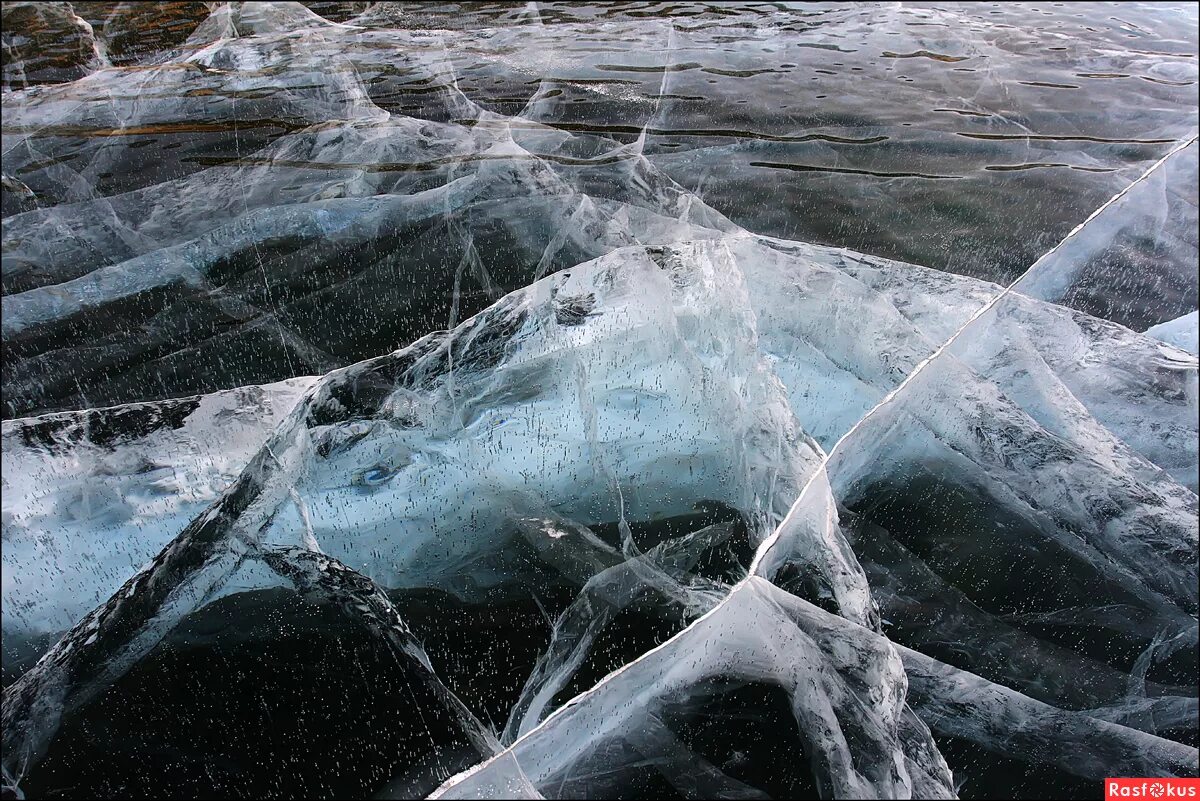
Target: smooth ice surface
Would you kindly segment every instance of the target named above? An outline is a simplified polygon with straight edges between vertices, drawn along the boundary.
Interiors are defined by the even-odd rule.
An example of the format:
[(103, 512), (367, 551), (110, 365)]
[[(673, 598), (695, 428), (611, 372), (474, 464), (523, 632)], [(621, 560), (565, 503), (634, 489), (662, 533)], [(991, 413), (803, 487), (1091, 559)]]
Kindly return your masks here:
[(1200, 354), (1200, 313), (1193, 311), (1180, 317), (1152, 326), (1145, 331), (1147, 335), (1166, 342), (1190, 353), (1194, 356)]
[(1089, 797), (1105, 775), (1197, 775), (1197, 668), (1196, 19), (1194, 7), (774, 4), (193, 4), (16, 3), (4, 6), (3, 251), (3, 773), (6, 792), (40, 796), (555, 797)]

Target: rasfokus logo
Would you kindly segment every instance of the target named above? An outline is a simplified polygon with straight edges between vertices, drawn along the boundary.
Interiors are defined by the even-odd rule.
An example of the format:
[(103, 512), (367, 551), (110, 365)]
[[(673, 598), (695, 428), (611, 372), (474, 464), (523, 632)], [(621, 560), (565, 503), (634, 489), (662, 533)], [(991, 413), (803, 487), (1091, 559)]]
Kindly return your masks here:
[(1106, 778), (1105, 783), (1105, 799), (1196, 799), (1200, 800), (1200, 778)]

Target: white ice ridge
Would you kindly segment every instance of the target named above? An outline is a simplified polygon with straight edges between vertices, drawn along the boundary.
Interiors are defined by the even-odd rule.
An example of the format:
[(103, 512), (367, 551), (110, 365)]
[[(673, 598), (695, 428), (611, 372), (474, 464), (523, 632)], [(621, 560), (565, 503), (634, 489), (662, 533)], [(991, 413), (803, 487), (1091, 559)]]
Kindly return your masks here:
[[(765, 558), (790, 528), (800, 528), (799, 517), (810, 496), (820, 496), (824, 510), (818, 531), (823, 529), (828, 536), (841, 538), (836, 532), (836, 514), (826, 472), (829, 462), (863, 425), (868, 419), (893, 402), (925, 369), (950, 348), (978, 320), (995, 307), (1016, 288), (1021, 281), (1107, 208), (1121, 199), (1135, 186), (1149, 177), (1172, 155), (1195, 141), (1194, 136), (1177, 144), (1136, 179), (1098, 208), (1016, 279), (996, 294), (967, 318), (956, 331), (923, 360), (892, 390), (855, 423), (822, 458), (821, 465), (804, 486), (797, 500), (771, 536), (761, 543), (757, 549), (747, 578), (735, 586), (725, 600), (699, 618), (670, 640), (614, 671), (592, 688), (581, 693), (553, 712), (539, 725), (527, 731), (503, 752), (492, 757), (479, 765), (448, 780), (430, 798), (456, 797), (453, 792), (457, 785), (485, 771), (489, 765), (498, 765), (501, 772), (505, 763), (517, 757), (521, 744), (534, 738), (557, 718), (598, 692), (608, 684), (687, 636), (689, 632), (720, 613), (724, 606), (748, 582), (757, 581)], [(1166, 748), (1173, 755), (1167, 759), (1177, 771), (1195, 760), (1195, 750), (1163, 741), (1156, 748)], [(868, 608), (861, 605), (863, 598), (853, 607), (842, 606), (842, 614), (850, 613), (849, 620), (860, 623), (868, 621)], [(501, 783), (481, 785), (479, 796), (468, 793), (461, 797), (489, 797), (487, 787), (498, 789), (515, 786), (501, 775), (493, 780)], [(530, 781), (525, 766), (521, 765), (522, 784)], [(796, 533), (811, 545), (813, 539), (811, 531), (807, 534)], [(1104, 778), (1100, 773), (1088, 773), (1088, 778)], [(1191, 548), (1194, 555), (1195, 547), (1193, 530)], [(1089, 764), (1086, 769), (1092, 772), (1096, 764)], [(818, 486), (824, 491), (812, 490)], [(518, 758), (513, 764), (520, 765)]]
[[(788, 594), (762, 578), (751, 576), (733, 588), (724, 601), (674, 638), (608, 676), (594, 688), (567, 702), (535, 729), (489, 760), (446, 781), (430, 798), (574, 797), (578, 782), (603, 783), (630, 750), (657, 766), (671, 761), (660, 719), (665, 708), (703, 704), (703, 684), (714, 679), (776, 681), (787, 695), (811, 753), (813, 775), (821, 797), (872, 798), (954, 798), (950, 773), (930, 739), (930, 732), (964, 739), (981, 748), (1050, 764), (1089, 780), (1101, 780), (1106, 771), (1145, 775), (1184, 775), (1195, 766), (1197, 749), (1079, 713), (1065, 712), (890, 642), (887, 638)], [(664, 769), (691, 771), (697, 797), (720, 797), (738, 784), (694, 756), (690, 762), (663, 765)]]
[[(605, 775), (614, 771), (627, 751), (641, 754), (657, 765), (670, 762), (670, 734), (661, 721), (663, 707), (702, 705), (704, 683), (716, 680), (770, 680), (785, 691), (798, 722), (821, 798), (953, 798), (949, 770), (933, 745), (928, 731), (907, 708), (905, 670), (892, 644), (882, 637), (787, 594), (761, 578), (751, 576), (736, 585), (720, 603), (678, 635), (606, 677), (596, 687), (572, 699), (497, 756), (445, 782), (431, 798), (508, 798), (518, 779), (547, 797), (576, 797), (581, 782), (602, 797), (606, 792)], [(692, 773), (697, 797), (722, 797), (736, 782), (694, 757), (692, 762), (665, 766), (672, 770)]]
[[(955, 785), (930, 732), (1094, 779), (1101, 763), (1148, 775), (1183, 772), (1196, 751), (1154, 735), (1187, 720), (1195, 689), (1169, 685), (1150, 669), (1196, 642), (1196, 359), (1151, 337), (1031, 295), (1031, 281), (1088, 249), (1077, 247), (1191, 140), (1184, 140), (1007, 287), (851, 251), (750, 234), (666, 176), (645, 147), (684, 74), (663, 68), (661, 52), (639, 54), (633, 67), (658, 69), (634, 143), (574, 130), (540, 89), (516, 118), (481, 109), (463, 94), (450, 48), (465, 40), (525, 58), (506, 33), (409, 32), (398, 64), (393, 34), (367, 24), (399, 12), (380, 3), (351, 26), (331, 26), (298, 5), (221, 7), (182, 50), (184, 61), (32, 91), (5, 135), (22, 144), (44, 123), (102, 131), (226, 116), (236, 125), (274, 83), (262, 115), (297, 127), (254, 151), (241, 138), (236, 161), (112, 196), (81, 195), (5, 219), (5, 336), (30, 337), (150, 292), (204, 303), (240, 322), (238, 344), (278, 340), (285, 357), (322, 378), (272, 398), (272, 388), (20, 420), (5, 426), (4, 642), (64, 637), (4, 694), (4, 783), (15, 786), (36, 765), (63, 715), (89, 701), (199, 607), (235, 592), (290, 587), (338, 607), (386, 641), (454, 716), (482, 763), (442, 791), (463, 794), (485, 781), (500, 794), (558, 795), (581, 778), (599, 795), (622, 767), (647, 763), (696, 794), (759, 793), (693, 753), (658, 712), (704, 706), (716, 681), (775, 683), (786, 695), (825, 795), (951, 796)], [(573, 593), (501, 729), (447, 689), (386, 595), (431, 591), (470, 605), (527, 593), (545, 578)], [(953, 532), (872, 522), (869, 507), (897, 484), (917, 497), (959, 487), (997, 518), (962, 549)], [(611, 661), (591, 665), (615, 619), (644, 599), (680, 633), (645, 654), (637, 643)], [(1028, 632), (1064, 624), (1146, 646), (1133, 669), (1114, 667)], [(953, 656), (905, 638), (896, 608), (913, 599), (974, 636), (955, 639)], [(978, 556), (970, 571), (997, 574), (1013, 562), (1029, 575), (1017, 604), (983, 602), (944, 552)], [(56, 351), (20, 364), (14, 382), (32, 405), (49, 386), (59, 406), (77, 405)], [(258, 287), (344, 276), (282, 314)], [(194, 358), (188, 349), (117, 371), (126, 389)], [(418, 80), (413, 117), (375, 106), (394, 76)], [(104, 101), (118, 79), (145, 116), (115, 119)], [(654, 543), (647, 529), (723, 514)], [(1027, 657), (985, 674), (997, 643)], [(1061, 598), (1040, 581), (1047, 566), (1066, 566)], [(696, 565), (729, 553), (735, 566), (713, 577)], [(688, 36), (672, 28), (665, 45), (677, 61)], [(911, 539), (943, 537), (922, 554)], [(61, 481), (48, 494), (36, 470)]]
[[(899, 375), (929, 354), (949, 323), (955, 327), (999, 288), (989, 284), (840, 250), (742, 235), (675, 243), (653, 256), (679, 276), (698, 269), (745, 279), (719, 303), (748, 302), (740, 314), (772, 372), (782, 380), (792, 414), (821, 442), (833, 442), (900, 380)], [(6, 633), (39, 638), (62, 631), (126, 579), (221, 490), (260, 439), (239, 436), (237, 427), (204, 425), (197, 453), (220, 452), (226, 456), (201, 464), (182, 456), (196, 448), (172, 445), (169, 455), (153, 438), (112, 442), (103, 449), (52, 447), (30, 437), (5, 436), (5, 573), (9, 588), (24, 587), (45, 568), (45, 548), (58, 548), (57, 566), (70, 580), (36, 583), (19, 597), (7, 595)], [(1087, 457), (1100, 456), (1171, 503), (1171, 484), (1158, 480), (1160, 466), (1185, 484), (1195, 483), (1195, 369), (1164, 369), (1153, 342), (1126, 329), (1014, 294), (1003, 315), (989, 317), (989, 333), (955, 358), (979, 373), (958, 374), (951, 384), (959, 388), (999, 379), (1006, 395), (1034, 418), (1019, 423), (1035, 438), (1051, 435), (1088, 444)], [(338, 556), (392, 587), (396, 570), (369, 567), (380, 560), (378, 544), (340, 534), (343, 508), (365, 522), (394, 514), (379, 501), (382, 490), (421, 494), (421, 500), (403, 500), (410, 520), (386, 525), (397, 532), (381, 540), (407, 543), (402, 554), (431, 533), (437, 541), (459, 541), (464, 522), (479, 531), (495, 512), (465, 508), (453, 490), (481, 498), (496, 494), (506, 475), (544, 473), (545, 466), (513, 463), (520, 453), (547, 453), (544, 437), (529, 448), (508, 447), (526, 415), (541, 414), (543, 433), (552, 419), (568, 427), (580, 406), (573, 400), (547, 417), (543, 401), (514, 394), (511, 411), (481, 411), (495, 392), (488, 390), (477, 400), (456, 402), (463, 420), (504, 418), (503, 426), (467, 424), (455, 449), (408, 431), (395, 457), (377, 438), (390, 429), (356, 424), (346, 436), (363, 446), (339, 458), (322, 496), (285, 504), (284, 517), (332, 546)], [(681, 416), (690, 404), (683, 395), (639, 388), (645, 383), (594, 367), (590, 373), (605, 384), (597, 422), (631, 402), (649, 422), (651, 404), (674, 404)], [(865, 584), (840, 538), (823, 525), (816, 530), (831, 571), (824, 581), (863, 621), (868, 616)], [(592, 331), (619, 313), (590, 289), (578, 291), (560, 277), (546, 280), (565, 320), (582, 324), (564, 330)], [(629, 481), (643, 489), (624, 491), (633, 517), (672, 511), (647, 495), (653, 474), (670, 474), (668, 459), (684, 465), (701, 457), (689, 439), (657, 433), (663, 470)], [(112, 569), (92, 571), (87, 560), (65, 558), (62, 550), (87, 548), (97, 524), (117, 547), (101, 553)], [(745, 503), (709, 485), (693, 463), (687, 485), (659, 496)], [(635, 246), (615, 250), (594, 265), (602, 270), (645, 262), (645, 249)], [(609, 488), (539, 488), (544, 497), (609, 497)], [(48, 469), (60, 477), (56, 493), (45, 497), (36, 478)], [(33, 430), (62, 415), (7, 424), (6, 431)], [(1044, 506), (1063, 506), (1035, 486), (1020, 491)], [(1010, 469), (981, 453), (975, 460), (994, 477)], [(446, 379), (457, 396), (474, 385), (451, 370)], [(407, 395), (401, 408), (436, 408), (436, 402)], [(525, 372), (527, 343), (511, 366), (495, 373)], [(1069, 483), (1102, 486), (1110, 479), (1067, 475)], [(588, 504), (558, 502), (558, 513), (576, 514)], [(627, 424), (613, 417), (613, 435), (628, 440)], [(253, 423), (263, 439), (275, 414)], [(603, 520), (609, 512), (585, 512), (582, 520)], [(1012, 475), (1008, 483), (1029, 484), (1030, 476)], [(681, 419), (668, 425), (703, 431)], [(880, 454), (874, 474), (887, 474)], [(89, 479), (68, 479), (82, 467)], [(111, 500), (121, 491), (130, 495), (122, 504)], [(486, 325), (496, 326), (506, 318), (498, 313)], [(243, 411), (222, 422), (247, 420)], [(484, 434), (489, 445), (470, 444)], [(892, 451), (893, 461), (911, 447)], [(660, 384), (668, 374), (654, 368)], [(1086, 521), (1087, 509), (1071, 514)]]
[(1200, 354), (1200, 312), (1193, 311), (1185, 315), (1153, 326), (1145, 331), (1146, 335), (1174, 346), (1195, 356)]
[[(1138, 185), (1149, 178), (1176, 153), (1196, 142), (1198, 138), (1194, 135), (1177, 143), (1138, 177), (1095, 210), (1065, 237), (1036, 261), (1024, 272), (971, 314), (956, 331), (910, 371), (904, 379), (845, 432), (823, 458), (821, 469), (813, 474), (790, 511), (776, 530), (757, 552), (750, 569), (751, 574), (775, 573), (779, 566), (763, 567), (763, 563), (781, 537), (793, 530), (800, 536), (812, 537), (811, 532), (802, 533), (804, 527), (799, 521), (800, 511), (814, 504), (824, 506), (818, 527), (827, 531), (834, 527), (836, 518), (832, 498), (826, 499), (827, 468), (831, 459), (842, 454), (845, 442), (853, 441), (858, 431), (889, 406), (934, 363), (980, 320), (995, 309), (1029, 276), (1037, 276), (1042, 265), (1050, 262), (1052, 256), (1066, 245), (1107, 209), (1119, 201)], [(1190, 514), (1191, 499), (1183, 498), (1184, 511)], [(868, 449), (870, 459), (876, 457), (874, 449)], [(955, 384), (952, 391), (959, 392), (964, 389)], [(818, 494), (822, 500), (815, 500), (810, 493)]]
[(38, 640), (63, 633), (89, 609), (104, 601), (197, 515), (220, 496), (317, 377), (304, 377), (264, 386), (245, 387), (203, 396), (109, 408), (55, 413), (3, 422), (3, 590), (5, 661)]
[[(317, 543), (391, 589), (409, 582), (469, 581), (449, 588), (465, 595), (501, 576), (478, 560), (481, 536), (508, 518), (568, 516), (591, 524), (625, 513), (634, 518), (688, 511), (697, 500), (726, 502), (756, 520), (755, 535), (767, 534), (784, 513), (797, 517), (795, 476), (806, 476), (815, 460), (787, 469), (789, 443), (819, 453), (801, 437), (761, 437), (803, 423), (829, 442), (854, 425), (846, 409), (871, 409), (931, 352), (951, 319), (956, 332), (999, 288), (873, 257), (647, 216), (633, 229), (627, 210), (618, 208), (627, 232), (606, 255), (535, 283), (444, 335), (434, 335), (397, 354), (334, 372), (321, 381), (240, 479), (234, 512), (199, 517), (194, 526), (225, 519), (271, 544)], [(1034, 301), (1021, 302), (1009, 316), (1018, 329), (1033, 324), (1047, 328), (1032, 352), (1079, 402), (1073, 421), (1090, 432), (1083, 455), (1103, 445), (1108, 467), (1067, 477), (1112, 489), (1129, 515), (1154, 514), (1183, 531), (1193, 498), (1153, 466), (1187, 465), (1193, 408), (1156, 389), (1165, 378), (1140, 362), (1145, 337)], [(822, 478), (817, 524), (799, 532), (787, 558), (805, 567), (842, 614), (869, 627), (876, 623), (866, 578), (837, 526), (834, 498)], [(1049, 353), (1071, 329), (1089, 363), (1111, 364), (1129, 378), (1117, 384), (1093, 381), (1071, 360)], [(1155, 450), (1148, 442), (1135, 454), (1102, 437), (1092, 413), (1123, 440), (1137, 442), (1135, 416), (1182, 433)], [(1180, 618), (1161, 597), (1179, 593), (1178, 572), (1152, 557), (1138, 567), (1156, 573), (1160, 589), (1139, 598), (1167, 620)], [(1002, 397), (991, 397), (983, 408), (1003, 411), (1044, 450), (1057, 404), (1026, 419)], [(1046, 500), (1047, 487), (1029, 486), (1030, 473), (1009, 471), (984, 452), (976, 456), (1020, 497)], [(260, 585), (267, 578), (251, 575), (230, 583), (220, 571), (197, 583), (199, 599)], [(969, 371), (952, 380), (950, 388), (996, 393)], [(992, 355), (956, 352), (963, 365), (995, 365)], [(159, 544), (134, 535), (126, 541), (149, 559)], [(649, 230), (662, 245), (629, 244), (629, 231)], [(1121, 392), (1130, 385), (1143, 395), (1135, 415)], [(1067, 508), (1067, 524), (1090, 520), (1090, 510)], [(1196, 374), (1172, 368), (1166, 379), (1194, 382)], [(351, 517), (372, 536), (348, 536)], [(82, 613), (92, 602), (86, 597), (64, 600)], [(947, 432), (960, 449), (970, 436)], [(593, 203), (597, 217), (615, 210)], [(462, 572), (464, 558), (479, 572)], [(492, 501), (510, 497), (508, 509)]]
[[(625, 490), (630, 516), (687, 510), (689, 500), (721, 500), (753, 513), (755, 495), (785, 502), (787, 481), (747, 494), (728, 494), (728, 482), (706, 483), (694, 460), (709, 447), (704, 441), (711, 401), (688, 401), (695, 378), (672, 379), (656, 360), (682, 349), (657, 337), (675, 331), (709, 374), (764, 369), (756, 347), (786, 380), (788, 400), (796, 416), (827, 432), (844, 432), (844, 403), (814, 402), (811, 391), (843, 383), (854, 403), (875, 399), (896, 381), (882, 365), (916, 365), (931, 348), (926, 335), (945, 323), (921, 315), (940, 301), (948, 316), (968, 317), (988, 285), (841, 251), (738, 234), (653, 247), (629, 246), (516, 293), (447, 337), (433, 336), (398, 354), (410, 375), (428, 375), (433, 382), (397, 392), (391, 357), (338, 371), (321, 382), (248, 475), (277, 487), (248, 508), (283, 538), (308, 535), (390, 587), (397, 586), (396, 558), (419, 558), (422, 532), (434, 531), (440, 544), (458, 541), (465, 550), (410, 562), (423, 581), (462, 575), (459, 559), (478, 556), (478, 538), (468, 532), (493, 529), (494, 504), (464, 509), (461, 498), (496, 499), (513, 476), (523, 476), (513, 511), (519, 516), (546, 515), (537, 497), (561, 499), (549, 512), (591, 521), (606, 519), (613, 477)], [(821, 577), (841, 613), (873, 626), (866, 580), (835, 524), (833, 500), (826, 485), (820, 521), (789, 554)], [(556, 461), (559, 477), (564, 463), (590, 465), (564, 486), (529, 488), (532, 476), (549, 474), (541, 464), (528, 471), (507, 461), (547, 451), (564, 434), (585, 448), (574, 456), (569, 446)], [(1085, 348), (1107, 360), (1139, 353), (1141, 338), (1120, 328), (1089, 323), (1079, 330)], [(1045, 325), (1058, 337), (1083, 318), (1030, 300), (1018, 323)], [(639, 457), (632, 443), (650, 441), (655, 460), (688, 458), (693, 470), (620, 464)], [(350, 512), (365, 527), (384, 525), (398, 533), (364, 538), (346, 537), (341, 519)], [(1188, 503), (1159, 481), (1161, 514), (1180, 516)], [(1133, 456), (1114, 452), (1126, 473), (1154, 480), (1155, 468)], [(778, 465), (767, 440), (732, 463)], [(1159, 399), (1142, 410), (1186, 432), (1177, 412)], [(632, 335), (652, 361), (631, 365), (626, 347), (610, 350), (605, 341), (628, 343)], [(1086, 409), (1122, 406), (1118, 395), (1094, 386)], [(559, 409), (563, 420), (539, 431), (530, 421), (555, 419), (539, 409)], [(628, 419), (631, 411), (651, 428), (632, 435)], [(212, 586), (215, 591), (232, 592), (260, 578)], [(1108, 424), (1124, 432), (1128, 417), (1110, 413)], [(1050, 371), (1071, 383), (1070, 361)], [(681, 480), (654, 493), (646, 494), (655, 481)], [(719, 477), (730, 462), (718, 455), (713, 464)], [(721, 429), (727, 430), (736, 413), (721, 413)], [(396, 506), (410, 510), (406, 520), (394, 521)], [(518, 445), (522, 430), (534, 434), (530, 445)], [(567, 358), (581, 348), (590, 349), (587, 359)], [(260, 526), (247, 519), (238, 528), (252, 532)], [(158, 545), (141, 542), (147, 559)], [(379, 548), (390, 541), (400, 547), (390, 552)], [(71, 600), (82, 612), (90, 602)], [(668, 312), (661, 299), (674, 296)]]

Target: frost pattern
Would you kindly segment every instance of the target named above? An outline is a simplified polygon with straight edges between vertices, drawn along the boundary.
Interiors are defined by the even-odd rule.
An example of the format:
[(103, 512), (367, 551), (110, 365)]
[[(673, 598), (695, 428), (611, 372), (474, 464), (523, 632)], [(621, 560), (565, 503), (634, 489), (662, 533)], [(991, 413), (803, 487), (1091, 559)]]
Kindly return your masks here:
[[(641, 791), (651, 774), (681, 796), (956, 797), (962, 749), (1076, 778), (1195, 775), (1197, 537), (1195, 312), (1147, 329), (1144, 308), (1101, 309), (1093, 303), (1096, 277), (1139, 236), (1159, 236), (1174, 260), (1194, 259), (1194, 209), (1169, 197), (1194, 171), (1195, 133), (1175, 130), (1163, 155), (1037, 262), (1005, 284), (751, 231), (718, 212), (645, 153), (663, 103), (680, 92), (696, 31), (662, 30), (668, 66), (657, 69), (652, 113), (622, 141), (572, 129), (548, 84), (511, 115), (483, 108), (463, 93), (444, 31), (409, 31), (401, 65), (387, 65), (397, 10), (378, 4), (346, 23), (331, 23), (298, 4), (223, 4), (155, 64), (122, 74), (98, 44), (70, 81), (6, 93), (6, 190), (37, 205), (5, 220), (3, 335), (22, 349), (6, 383), (6, 402), (20, 414), (82, 403), (92, 389), (118, 403), (4, 421), (4, 664), (19, 676), (3, 695), (4, 786), (19, 794), (73, 720), (219, 607), (247, 598), (291, 598), (340, 619), (376, 647), (409, 689), (424, 730), (403, 769), (375, 784), (388, 794), (445, 797), (604, 797)], [(215, 94), (221, 120), (253, 130), (255, 120), (287, 121), (286, 133), (250, 142), (229, 164), (111, 193), (59, 163), (35, 190), (10, 178), (7, 165), (40, 159), (40, 128), (122, 131), (194, 121)], [(497, 704), (468, 692), (467, 642), (438, 650), (414, 623), (425, 603), (444, 619), (507, 602), (535, 605), (547, 628), (519, 679)], [(164, 299), (144, 329), (108, 332), (96, 342), (96, 374), (73, 387), (60, 380), (71, 356), (44, 344), (70, 325), (86, 331), (147, 298)], [(230, 389), (207, 386), (195, 362), (261, 349), (294, 379)], [(749, 752), (779, 743), (797, 757), (767, 786), (744, 766), (756, 753), (716, 752), (704, 720), (759, 727)], [(340, 283), (285, 301), (272, 295), (270, 275), (303, 284), (330, 254), (352, 254)], [(209, 340), (186, 342), (175, 318), (191, 302), (237, 322)], [(34, 62), (14, 61), (7, 84), (35, 84)], [(89, 140), (93, 168), (126, 154)], [(410, 113), (382, 108), (380, 85), (403, 97)], [(88, 23), (69, 15), (58, 22), (99, 43)], [(534, 3), (510, 22), (545, 28)], [(119, 89), (139, 98), (136, 119), (110, 94)], [(178, 384), (146, 388), (147, 376), (174, 371)], [(123, 365), (115, 383), (99, 378), (104, 364)], [(514, 56), (484, 35), (475, 46)]]

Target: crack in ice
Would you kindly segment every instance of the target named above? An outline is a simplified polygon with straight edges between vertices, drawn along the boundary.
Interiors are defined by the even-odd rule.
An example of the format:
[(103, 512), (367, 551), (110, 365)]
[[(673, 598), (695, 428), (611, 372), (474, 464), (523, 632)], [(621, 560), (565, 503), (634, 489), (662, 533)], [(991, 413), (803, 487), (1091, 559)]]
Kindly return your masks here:
[(1197, 134), (1188, 138), (1177, 142), (1168, 152), (1071, 230), (1068, 234), (968, 318), (957, 330), (907, 375), (905, 379), (859, 419), (827, 452), (821, 453), (821, 461), (812, 474), (786, 516), (771, 535), (758, 546), (746, 577), (733, 586), (720, 602), (667, 640), (611, 672), (594, 685), (578, 694), (557, 708), (538, 724), (522, 734), (502, 751), (467, 770), (448, 779), (428, 797), (432, 799), (440, 798), (453, 787), (499, 760), (509, 756), (519, 764), (513, 749), (535, 736), (552, 721), (630, 669), (671, 646), (689, 632), (719, 612), (737, 591), (755, 579), (767, 580), (756, 574), (763, 560), (779, 540), (783, 528), (791, 521), (814, 482), (825, 473), (830, 460), (839, 450), (840, 446), (880, 409), (892, 403), (901, 392), (979, 319), (1013, 291), (1022, 280), (1067, 242), (1075, 237), (1088, 223), (1159, 169), (1168, 158), (1197, 140)]

